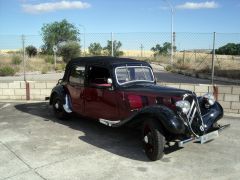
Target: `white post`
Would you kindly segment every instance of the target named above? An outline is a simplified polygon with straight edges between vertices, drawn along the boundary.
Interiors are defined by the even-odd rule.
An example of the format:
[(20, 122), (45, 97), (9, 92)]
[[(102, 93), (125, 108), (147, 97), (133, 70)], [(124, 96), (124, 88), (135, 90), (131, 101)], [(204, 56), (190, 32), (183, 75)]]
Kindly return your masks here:
[(57, 61), (56, 53), (58, 49), (56, 45), (54, 45), (52, 49), (54, 53), (54, 67), (56, 71), (56, 59)]
[(56, 72), (56, 52), (54, 50), (54, 66)]

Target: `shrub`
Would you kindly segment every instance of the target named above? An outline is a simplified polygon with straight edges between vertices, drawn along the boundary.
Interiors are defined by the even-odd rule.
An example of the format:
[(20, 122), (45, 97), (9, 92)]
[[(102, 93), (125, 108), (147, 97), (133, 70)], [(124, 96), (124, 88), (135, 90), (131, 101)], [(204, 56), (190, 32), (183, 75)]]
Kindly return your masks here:
[(64, 71), (65, 69), (66, 64), (57, 64), (56, 67), (56, 69), (54, 70), (59, 71)]
[(48, 66), (44, 66), (41, 70), (41, 72), (42, 74), (46, 74), (49, 70)]
[(37, 48), (31, 45), (26, 47), (26, 52), (29, 57), (33, 57), (37, 55)]
[(173, 67), (171, 65), (167, 65), (165, 68), (166, 71), (172, 71)]
[(54, 57), (50, 55), (46, 55), (48, 56), (45, 56), (44, 61), (47, 63), (54, 64)]
[(79, 56), (81, 52), (80, 49), (80, 45), (76, 42), (67, 42), (67, 43), (59, 48), (59, 54), (63, 57), (63, 61), (67, 63), (68, 63), (71, 59)]
[(1, 67), (0, 68), (0, 76), (13, 76), (16, 72), (14, 68), (9, 66), (3, 66)]
[(20, 56), (16, 55), (13, 55), (12, 60), (12, 64), (17, 65), (21, 64), (22, 60)]

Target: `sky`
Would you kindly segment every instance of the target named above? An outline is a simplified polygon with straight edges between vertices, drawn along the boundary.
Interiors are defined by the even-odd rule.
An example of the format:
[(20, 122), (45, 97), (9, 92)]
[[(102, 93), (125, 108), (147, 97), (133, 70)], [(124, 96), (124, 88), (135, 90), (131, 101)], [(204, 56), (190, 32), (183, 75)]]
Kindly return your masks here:
[(0, 20), (1, 24), (0, 31), (0, 38), (8, 36), (17, 36), (22, 34), (39, 36), (41, 32), (41, 27), (45, 24), (66, 19), (77, 27), (83, 32), (85, 27), (86, 33), (108, 33), (112, 32), (117, 33), (140, 32), (171, 32), (171, 12), (170, 5), (173, 9), (173, 27), (175, 32), (208, 33), (216, 32), (227, 33), (238, 33), (240, 28), (240, 0), (152, 0), (0, 0)]

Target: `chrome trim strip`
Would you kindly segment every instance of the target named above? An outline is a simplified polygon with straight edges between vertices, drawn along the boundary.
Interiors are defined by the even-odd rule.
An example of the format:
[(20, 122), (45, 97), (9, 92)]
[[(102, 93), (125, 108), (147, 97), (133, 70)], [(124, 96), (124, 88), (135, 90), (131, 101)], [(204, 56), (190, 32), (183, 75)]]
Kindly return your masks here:
[(194, 99), (193, 101), (189, 112), (187, 115), (188, 120), (189, 119), (193, 109), (193, 107), (195, 103)]
[(195, 116), (195, 114), (197, 110), (196, 106), (194, 109), (194, 110), (193, 114), (192, 114), (190, 122), (189, 122), (191, 126), (193, 120)]
[(103, 124), (111, 127), (112, 125), (120, 123), (120, 120), (114, 121), (107, 120), (105, 119), (99, 118), (99, 122)]
[[(155, 80), (155, 77), (151, 68), (147, 66), (137, 65), (139, 66), (120, 66), (115, 68), (115, 76), (116, 80), (119, 85), (122, 85), (134, 82), (152, 82), (152, 84)], [(117, 71), (116, 73), (117, 69), (127, 68), (126, 67), (128, 68), (131, 67), (129, 68), (134, 67), (139, 67), (146, 68), (150, 69), (152, 75), (153, 81), (143, 80), (138, 80), (130, 81), (122, 83), (119, 82), (117, 76)]]

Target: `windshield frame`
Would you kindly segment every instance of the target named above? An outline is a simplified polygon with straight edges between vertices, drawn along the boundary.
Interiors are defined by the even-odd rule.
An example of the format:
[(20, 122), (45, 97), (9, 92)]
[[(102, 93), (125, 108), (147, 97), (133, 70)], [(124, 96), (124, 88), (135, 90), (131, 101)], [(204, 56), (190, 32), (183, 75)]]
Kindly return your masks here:
[[(121, 66), (115, 67), (115, 77), (117, 84), (121, 86), (122, 85), (128, 84), (130, 83), (143, 82), (154, 83), (155, 81), (155, 76), (154, 76), (152, 68), (148, 66), (137, 65), (133, 65), (127, 66), (127, 65), (125, 66)], [(122, 68), (148, 68), (150, 71), (153, 79), (152, 81), (148, 80), (137, 80), (129, 81), (122, 83), (119, 82), (117, 76), (117, 69), (121, 69)]]

